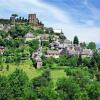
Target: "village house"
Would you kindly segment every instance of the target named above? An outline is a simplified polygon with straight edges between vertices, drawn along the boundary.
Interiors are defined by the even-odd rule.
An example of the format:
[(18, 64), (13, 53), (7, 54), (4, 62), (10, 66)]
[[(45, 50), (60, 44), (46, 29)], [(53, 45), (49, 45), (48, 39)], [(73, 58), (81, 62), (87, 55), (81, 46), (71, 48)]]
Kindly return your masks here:
[(54, 41), (51, 43), (49, 44), (51, 45), (49, 45), (51, 49), (56, 49), (60, 50), (70, 46), (72, 46), (72, 42), (70, 40), (66, 39), (62, 42), (61, 42), (59, 38), (58, 40)]
[(2, 30), (6, 32), (10, 31), (8, 30), (15, 26), (8, 24), (1, 24), (0, 22), (0, 30)]
[(94, 52), (90, 49), (84, 49), (79, 46), (75, 46), (73, 45), (68, 47), (67, 47), (62, 50), (61, 53), (62, 54), (66, 54), (70, 56), (75, 55), (79, 56), (80, 54), (83, 58), (86, 57), (92, 57), (93, 53)]
[(25, 35), (24, 37), (26, 41), (30, 41), (36, 38), (34, 37), (33, 33), (30, 32), (26, 34)]
[(72, 42), (70, 40), (66, 39), (65, 39), (63, 43), (64, 44), (64, 48), (72, 45)]
[(33, 58), (36, 62), (36, 68), (41, 68), (42, 66), (42, 61), (39, 51), (37, 49), (37, 51), (32, 53), (32, 60)]
[(53, 41), (53, 42), (49, 44), (50, 49), (55, 50), (59, 49), (59, 42), (55, 41)]
[(46, 58), (50, 57), (59, 58), (60, 52), (57, 50), (47, 50), (47, 53), (46, 51), (45, 57), (48, 57)]
[(42, 34), (40, 38), (42, 42), (43, 41), (49, 41), (49, 35), (47, 34)]
[(61, 52), (61, 54), (71, 56), (75, 55), (79, 55), (80, 51), (75, 50), (74, 46), (72, 44), (71, 46), (65, 47)]
[(62, 33), (62, 29), (53, 29), (54, 33), (57, 35), (63, 34)]
[(90, 49), (83, 49), (81, 53), (80, 53), (84, 59), (84, 57), (92, 57), (93, 55), (93, 51)]

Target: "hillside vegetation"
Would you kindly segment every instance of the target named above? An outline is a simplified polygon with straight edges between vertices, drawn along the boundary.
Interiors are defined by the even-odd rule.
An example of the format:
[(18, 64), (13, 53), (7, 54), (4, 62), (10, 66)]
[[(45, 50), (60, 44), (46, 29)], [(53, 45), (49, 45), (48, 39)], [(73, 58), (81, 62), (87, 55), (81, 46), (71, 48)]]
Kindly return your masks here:
[[(89, 49), (93, 49), (93, 55), (90, 57), (83, 57), (80, 55), (72, 55), (70, 56), (65, 53), (61, 55), (60, 54), (58, 58), (52, 57), (45, 57), (47, 49), (50, 49), (49, 44), (53, 41), (53, 37), (57, 34), (52, 31), (54, 30), (46, 30), (46, 33), (42, 33), (45, 31), (43, 29), (39, 29), (35, 30), (32, 29), (31, 25), (22, 23), (24, 24), (16, 24), (15, 27), (11, 28), (8, 32), (0, 31), (0, 100), (100, 100), (100, 52), (98, 52), (95, 48), (95, 43), (91, 42), (88, 46)], [(40, 44), (40, 40), (36, 38), (41, 36), (44, 36), (45, 34), (48, 36), (48, 40), (44, 41), (41, 42), (42, 48), (42, 54), (41, 59), (36, 60), (32, 58), (32, 54), (37, 53), (36, 51), (40, 51), (39, 48), (41, 48)], [(26, 33), (32, 33), (33, 38), (35, 38), (35, 39), (30, 40), (26, 40), (25, 35), (26, 37)], [(42, 66), (40, 66), (39, 70), (36, 66), (38, 61), (41, 62), (42, 60)], [(78, 45), (79, 43), (78, 38), (74, 39), (74, 41)], [(63, 39), (65, 39), (65, 37), (61, 36), (59, 36)], [(86, 45), (82, 47), (86, 48)]]

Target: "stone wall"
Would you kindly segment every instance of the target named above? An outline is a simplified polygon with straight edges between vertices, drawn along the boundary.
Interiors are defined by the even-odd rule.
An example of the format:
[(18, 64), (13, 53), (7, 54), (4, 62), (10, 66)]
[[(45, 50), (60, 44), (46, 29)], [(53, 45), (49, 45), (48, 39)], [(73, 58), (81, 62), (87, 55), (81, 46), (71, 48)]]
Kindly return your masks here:
[(6, 24), (0, 24), (0, 30), (8, 32), (8, 30), (12, 28), (13, 26), (14, 28), (14, 25)]

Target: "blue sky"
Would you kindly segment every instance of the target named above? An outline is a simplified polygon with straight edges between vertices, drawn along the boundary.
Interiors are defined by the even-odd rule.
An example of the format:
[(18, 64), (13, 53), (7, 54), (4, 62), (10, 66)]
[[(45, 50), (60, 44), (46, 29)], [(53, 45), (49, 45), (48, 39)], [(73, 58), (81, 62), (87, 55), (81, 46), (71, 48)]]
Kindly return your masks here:
[(76, 35), (79, 37), (80, 41), (87, 41), (85, 42), (93, 41), (97, 43), (100, 43), (100, 8), (99, 3), (100, 5), (100, 0), (0, 0), (0, 18), (9, 18), (12, 13), (16, 13), (21, 16), (26, 17), (28, 13), (36, 13), (39, 18), (45, 25), (46, 26), (50, 27), (54, 27), (56, 29), (63, 29), (64, 32), (67, 37), (68, 38), (72, 40), (75, 35)]

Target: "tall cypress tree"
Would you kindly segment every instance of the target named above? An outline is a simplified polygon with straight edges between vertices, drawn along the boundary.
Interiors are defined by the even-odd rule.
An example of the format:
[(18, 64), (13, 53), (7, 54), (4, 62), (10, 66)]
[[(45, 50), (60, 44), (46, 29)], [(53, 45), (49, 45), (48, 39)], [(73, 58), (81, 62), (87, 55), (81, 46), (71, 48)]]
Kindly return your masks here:
[(73, 42), (73, 44), (77, 44), (78, 46), (79, 42), (77, 35), (76, 37), (75, 35)]

